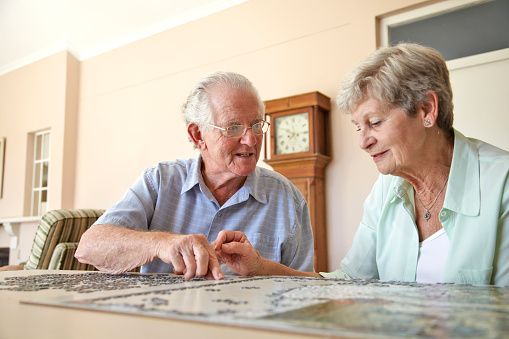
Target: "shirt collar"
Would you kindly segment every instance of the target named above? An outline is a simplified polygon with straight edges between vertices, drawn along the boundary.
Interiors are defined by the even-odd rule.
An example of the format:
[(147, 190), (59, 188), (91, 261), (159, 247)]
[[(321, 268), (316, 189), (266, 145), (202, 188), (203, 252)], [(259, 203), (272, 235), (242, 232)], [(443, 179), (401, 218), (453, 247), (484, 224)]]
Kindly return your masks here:
[(479, 154), (477, 148), (469, 142), (468, 138), (455, 129), (454, 131), (454, 148), (452, 161), (444, 204), (444, 208), (469, 216), (478, 216), (480, 212), (480, 177)]
[[(260, 168), (256, 167), (252, 173), (248, 175), (244, 184), (240, 189), (237, 196), (238, 196), (239, 202), (247, 200), (249, 194), (250, 195), (261, 203), (267, 204), (266, 189), (260, 182)], [(189, 170), (188, 175), (181, 189), (181, 194), (184, 194), (198, 184), (202, 186), (205, 186), (201, 172), (202, 158), (200, 154), (192, 163)]]
[[(479, 158), (478, 151), (468, 140), (465, 136), (458, 131), (454, 129), (454, 145), (453, 156), (446, 191), (443, 208), (468, 216), (478, 216), (480, 212), (480, 181)], [(396, 198), (409, 201), (413, 201), (413, 189), (411, 185), (401, 177), (396, 177), (389, 192), (389, 201), (394, 202)]]
[(260, 181), (261, 175), (260, 171), (262, 170), (257, 166), (254, 171), (247, 177), (243, 187), (243, 189), (245, 188), (248, 193), (255, 199), (259, 202), (264, 204), (267, 203), (267, 195), (266, 191), (267, 187), (263, 187)]
[(192, 189), (195, 186), (201, 182), (203, 183), (203, 179), (201, 173), (201, 167), (202, 159), (200, 154), (191, 164), (187, 177), (182, 187), (181, 191), (181, 195)]
[(407, 200), (412, 201), (413, 189), (411, 185), (407, 181), (400, 177), (395, 176), (394, 179), (391, 189), (389, 191), (389, 196), (388, 197), (389, 201), (393, 202), (398, 198), (402, 200)]

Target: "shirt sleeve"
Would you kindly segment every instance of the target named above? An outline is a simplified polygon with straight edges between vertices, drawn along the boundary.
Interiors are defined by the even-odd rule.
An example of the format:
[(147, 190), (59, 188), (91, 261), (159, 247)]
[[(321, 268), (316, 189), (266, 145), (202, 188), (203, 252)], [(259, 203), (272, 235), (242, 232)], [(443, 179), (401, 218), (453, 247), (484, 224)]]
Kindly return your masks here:
[(297, 210), (296, 223), (293, 228), (294, 232), (285, 245), (282, 255), (282, 263), (291, 268), (301, 271), (310, 272), (314, 272), (314, 243), (308, 207), (306, 202), (303, 197)]
[(135, 229), (148, 230), (154, 211), (155, 205), (157, 200), (158, 190), (156, 186), (158, 181), (158, 174), (156, 168), (151, 168), (146, 170), (140, 178), (130, 187), (121, 200), (110, 208), (96, 221), (94, 225), (103, 224), (112, 224)]
[(321, 275), (326, 278), (353, 279), (379, 279), (379, 275), (376, 260), (376, 227), (379, 223), (381, 212), (383, 205), (384, 187), (383, 183), (384, 177), (380, 176), (364, 203), (363, 216), (353, 240), (352, 246), (341, 263), (339, 269), (333, 272), (320, 272)]

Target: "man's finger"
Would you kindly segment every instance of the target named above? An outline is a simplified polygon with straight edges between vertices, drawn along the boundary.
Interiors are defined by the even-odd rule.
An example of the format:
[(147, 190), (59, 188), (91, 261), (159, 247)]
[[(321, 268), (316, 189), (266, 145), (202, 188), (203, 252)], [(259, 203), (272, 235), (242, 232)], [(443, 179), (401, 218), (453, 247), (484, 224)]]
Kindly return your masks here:
[(223, 230), (219, 232), (217, 237), (216, 238), (216, 239), (212, 244), (215, 250), (218, 250), (225, 241), (225, 240), (227, 236), (226, 231)]
[(244, 232), (240, 231), (230, 231), (232, 232), (228, 232), (227, 237), (225, 242), (243, 242), (247, 241), (247, 238)]
[(183, 260), (185, 264), (185, 274), (184, 276), (186, 280), (192, 279), (195, 276), (196, 272), (196, 263), (194, 253), (191, 248), (190, 248), (186, 246), (182, 249), (182, 254)]
[(246, 254), (249, 248), (250, 244), (235, 242), (231, 242), (222, 245), (221, 250), (222, 251), (227, 254), (237, 254), (242, 255)]
[(230, 231), (222, 230), (224, 231), (220, 231), (214, 243), (214, 248), (216, 249), (220, 249), (222, 244), (226, 243), (235, 242), (243, 242), (247, 241), (247, 238), (243, 232), (239, 231)]
[(204, 276), (206, 275), (209, 268), (209, 263), (210, 257), (209, 250), (204, 247), (201, 243), (198, 243), (193, 245), (193, 249), (194, 255), (196, 262), (196, 275), (199, 276)]
[(180, 253), (176, 252), (171, 257), (171, 262), (174, 268), (174, 273), (180, 275), (184, 273), (185, 271), (186, 266), (182, 257)]
[(208, 271), (211, 272), (214, 279), (219, 280), (224, 278), (223, 270), (222, 272), (221, 270), (221, 266), (217, 257), (215, 251), (211, 246), (207, 249), (209, 250), (209, 254)]

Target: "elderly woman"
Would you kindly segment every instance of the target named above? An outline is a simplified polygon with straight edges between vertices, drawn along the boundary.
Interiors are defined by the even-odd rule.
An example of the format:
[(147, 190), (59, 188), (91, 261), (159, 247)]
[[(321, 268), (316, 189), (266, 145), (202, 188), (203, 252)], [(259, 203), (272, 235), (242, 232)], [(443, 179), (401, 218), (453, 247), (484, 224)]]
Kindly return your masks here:
[[(414, 44), (400, 44), (394, 47), (380, 48), (360, 65), (345, 82), (337, 99), (340, 109), (351, 114), (352, 121), (359, 134), (360, 147), (371, 157), (381, 174), (365, 202), (363, 216), (350, 249), (337, 271), (319, 275), (332, 278), (357, 278), (432, 283), (444, 282), (509, 285), (509, 153), (479, 140), (468, 138), (453, 128), (453, 103), (448, 71), (443, 57), (434, 49)], [(216, 246), (224, 260), (240, 274), (266, 274), (319, 276), (318, 274), (298, 272), (260, 257), (249, 245), (247, 238), (239, 232), (223, 232)]]

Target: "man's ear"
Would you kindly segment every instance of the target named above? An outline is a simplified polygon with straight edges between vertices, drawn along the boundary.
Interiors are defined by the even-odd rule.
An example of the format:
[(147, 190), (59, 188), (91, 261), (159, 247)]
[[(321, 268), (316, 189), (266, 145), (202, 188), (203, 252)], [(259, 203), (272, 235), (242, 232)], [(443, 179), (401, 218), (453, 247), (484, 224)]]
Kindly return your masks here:
[(426, 100), (421, 103), (420, 107), (422, 111), (422, 115), (423, 123), (426, 127), (434, 126), (438, 118), (439, 107), (438, 96), (435, 91), (429, 91), (426, 96)]
[(194, 123), (190, 123), (192, 124), (189, 124), (187, 129), (189, 138), (192, 142), (196, 148), (201, 149), (205, 144), (205, 142), (202, 138), (202, 133), (198, 125)]

